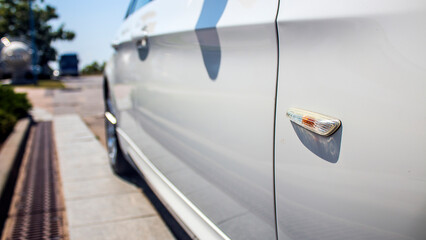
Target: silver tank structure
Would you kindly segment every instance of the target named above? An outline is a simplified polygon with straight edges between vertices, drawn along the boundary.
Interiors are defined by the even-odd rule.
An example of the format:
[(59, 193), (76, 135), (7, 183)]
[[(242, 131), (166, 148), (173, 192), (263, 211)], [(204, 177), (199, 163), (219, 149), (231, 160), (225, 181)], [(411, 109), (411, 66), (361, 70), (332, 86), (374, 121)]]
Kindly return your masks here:
[(2, 63), (4, 72), (11, 73), (12, 77), (12, 82), (14, 83), (26, 81), (25, 76), (26, 73), (31, 71), (31, 50), (29, 46), (25, 43), (20, 41), (12, 41), (10, 42), (6, 42), (5, 46), (1, 50), (0, 60)]

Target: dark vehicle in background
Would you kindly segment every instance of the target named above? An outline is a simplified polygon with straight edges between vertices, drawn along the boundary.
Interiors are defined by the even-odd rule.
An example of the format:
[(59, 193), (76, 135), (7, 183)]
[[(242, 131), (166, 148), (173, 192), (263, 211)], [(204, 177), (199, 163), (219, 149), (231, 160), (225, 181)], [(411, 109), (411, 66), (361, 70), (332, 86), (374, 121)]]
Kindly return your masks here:
[(59, 60), (60, 74), (62, 76), (68, 75), (77, 76), (79, 75), (78, 64), (79, 62), (78, 57), (76, 53), (68, 53), (70, 54), (65, 54), (61, 55)]

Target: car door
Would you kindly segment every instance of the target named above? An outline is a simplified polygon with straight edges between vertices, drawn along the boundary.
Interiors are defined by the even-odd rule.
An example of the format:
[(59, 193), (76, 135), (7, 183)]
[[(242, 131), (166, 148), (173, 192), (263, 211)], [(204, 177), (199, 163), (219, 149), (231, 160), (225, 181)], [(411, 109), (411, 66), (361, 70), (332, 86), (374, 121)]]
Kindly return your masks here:
[[(426, 22), (426, 4), (421, 1), (348, 1), (322, 0), (318, 1), (288, 0), (281, 4), (278, 17), (279, 47), (279, 75), (277, 101), (276, 136), (276, 186), (278, 239), (426, 239), (425, 223), (426, 219), (426, 131), (425, 127), (426, 111), (426, 74), (426, 30), (421, 23)], [(315, 112), (340, 120), (342, 125), (332, 136), (321, 136), (291, 122), (285, 113), (291, 108), (309, 110), (302, 116), (308, 119)]]
[[(278, 5), (278, 0), (239, 0), (235, 1), (193, 0), (156, 0), (145, 5), (128, 16), (121, 30), (122, 37), (115, 58), (115, 77), (113, 88), (117, 110), (119, 139), (122, 145), (150, 182), (150, 177), (143, 172), (148, 167), (156, 170), (168, 187), (175, 189), (186, 204), (193, 205), (197, 212), (203, 215), (203, 220), (210, 222), (226, 237), (234, 239), (276, 239), (274, 200), (273, 162), (274, 116), (278, 50), (275, 21)], [(172, 210), (179, 212), (177, 201), (169, 201), (154, 183), (154, 188)], [(194, 226), (195, 222), (186, 221), (183, 214), (178, 214), (185, 224)]]

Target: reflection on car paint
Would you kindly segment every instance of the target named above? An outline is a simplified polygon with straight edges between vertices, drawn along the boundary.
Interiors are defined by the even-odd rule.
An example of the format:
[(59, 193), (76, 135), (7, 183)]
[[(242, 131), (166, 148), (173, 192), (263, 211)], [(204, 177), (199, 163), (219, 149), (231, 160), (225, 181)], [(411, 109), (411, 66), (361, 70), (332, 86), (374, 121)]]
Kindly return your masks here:
[(202, 52), (203, 60), (209, 76), (211, 80), (215, 80), (217, 77), (219, 72), (221, 59), (221, 53), (220, 42), (216, 26), (224, 11), (228, 0), (205, 0), (203, 6), (201, 13), (196, 25), (196, 33), (199, 44)]
[(149, 51), (149, 38), (144, 39), (140, 40), (142, 42), (138, 43), (137, 49), (138, 55), (138, 56), (141, 61), (145, 61), (148, 55)]
[(196, 30), (196, 34), (201, 50), (205, 67), (206, 67), (210, 80), (216, 80), (219, 72), (221, 59), (221, 51), (219, 37), (216, 28), (206, 29)]

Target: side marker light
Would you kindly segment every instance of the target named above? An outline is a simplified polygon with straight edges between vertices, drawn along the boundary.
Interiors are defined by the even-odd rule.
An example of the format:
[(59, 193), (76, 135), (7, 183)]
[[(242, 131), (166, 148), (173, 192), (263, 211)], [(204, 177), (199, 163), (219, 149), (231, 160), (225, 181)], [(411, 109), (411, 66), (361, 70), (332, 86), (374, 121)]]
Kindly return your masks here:
[(341, 124), (340, 120), (332, 117), (309, 111), (301, 109), (295, 108), (290, 108), (287, 112), (287, 116), (291, 121), (304, 128), (320, 135), (325, 136), (330, 136), (339, 128)]

